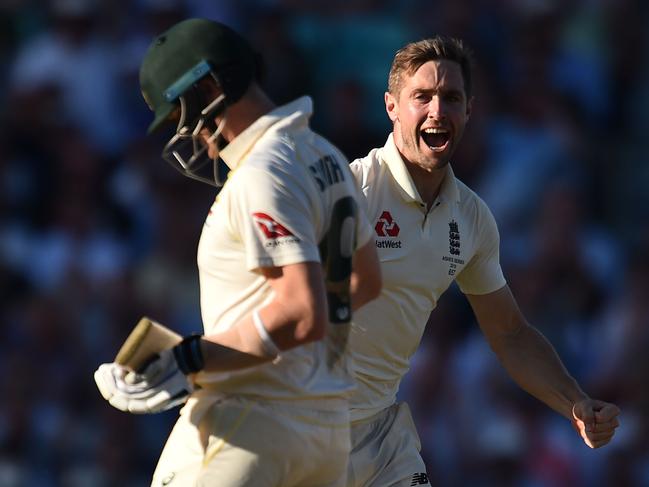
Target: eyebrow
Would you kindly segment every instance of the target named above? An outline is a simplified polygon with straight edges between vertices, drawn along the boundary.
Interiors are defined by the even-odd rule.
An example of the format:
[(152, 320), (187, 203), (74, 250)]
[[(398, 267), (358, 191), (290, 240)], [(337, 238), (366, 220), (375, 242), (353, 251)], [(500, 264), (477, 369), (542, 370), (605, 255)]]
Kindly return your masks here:
[(412, 95), (423, 94), (438, 94), (436, 93), (447, 95), (457, 95), (464, 96), (463, 90), (459, 90), (454, 88), (440, 88), (442, 89), (434, 88), (428, 88), (430, 89), (422, 88), (416, 88), (412, 90)]

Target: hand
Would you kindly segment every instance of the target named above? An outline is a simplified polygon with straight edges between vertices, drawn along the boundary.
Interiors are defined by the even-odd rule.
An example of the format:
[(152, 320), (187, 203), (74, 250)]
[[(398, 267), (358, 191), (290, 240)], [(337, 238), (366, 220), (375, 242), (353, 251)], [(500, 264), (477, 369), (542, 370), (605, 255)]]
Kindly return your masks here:
[(107, 363), (100, 365), (94, 375), (95, 381), (102, 395), (112, 406), (123, 411), (139, 414), (162, 412), (184, 403), (193, 390), (193, 386), (187, 377), (179, 368), (173, 349), (164, 350), (140, 373), (133, 372), (116, 363)]
[(617, 417), (620, 412), (619, 408), (613, 404), (598, 400), (588, 399), (584, 399), (574, 404), (572, 409), (573, 421), (573, 426), (580, 435), (586, 444), (591, 448), (598, 448), (605, 445), (610, 442), (619, 424)]

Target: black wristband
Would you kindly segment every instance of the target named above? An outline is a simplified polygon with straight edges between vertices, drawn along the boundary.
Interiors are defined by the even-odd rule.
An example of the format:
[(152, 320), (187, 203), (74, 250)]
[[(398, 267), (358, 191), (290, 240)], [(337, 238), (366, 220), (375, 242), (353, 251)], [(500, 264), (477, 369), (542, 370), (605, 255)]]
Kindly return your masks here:
[(201, 348), (201, 341), (202, 335), (198, 334), (193, 334), (186, 337), (177, 345), (172, 349), (179, 368), (184, 374), (196, 373), (202, 370), (204, 366), (204, 359)]

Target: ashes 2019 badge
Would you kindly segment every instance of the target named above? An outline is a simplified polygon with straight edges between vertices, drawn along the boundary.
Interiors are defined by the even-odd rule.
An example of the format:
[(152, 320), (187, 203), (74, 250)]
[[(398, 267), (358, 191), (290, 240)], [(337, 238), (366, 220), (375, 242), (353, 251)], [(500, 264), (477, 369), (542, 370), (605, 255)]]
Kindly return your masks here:
[(464, 265), (464, 260), (459, 258), (460, 252), (460, 237), (459, 226), (455, 220), (451, 220), (449, 223), (449, 250), (450, 256), (445, 256), (441, 259), (449, 263), (448, 276), (455, 276), (458, 271), (458, 265)]

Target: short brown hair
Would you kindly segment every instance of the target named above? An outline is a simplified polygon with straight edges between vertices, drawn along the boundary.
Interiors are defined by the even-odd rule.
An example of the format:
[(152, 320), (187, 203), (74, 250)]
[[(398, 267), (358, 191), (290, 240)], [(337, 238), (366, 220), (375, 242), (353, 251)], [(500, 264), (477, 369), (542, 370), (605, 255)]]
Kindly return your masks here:
[(441, 36), (434, 37), (410, 43), (396, 52), (390, 71), (388, 82), (388, 91), (394, 96), (398, 96), (402, 86), (402, 78), (404, 74), (412, 75), (426, 62), (438, 60), (447, 60), (457, 62), (460, 66), (463, 78), (465, 92), (467, 99), (471, 97), (472, 85), (473, 52), (459, 39)]

